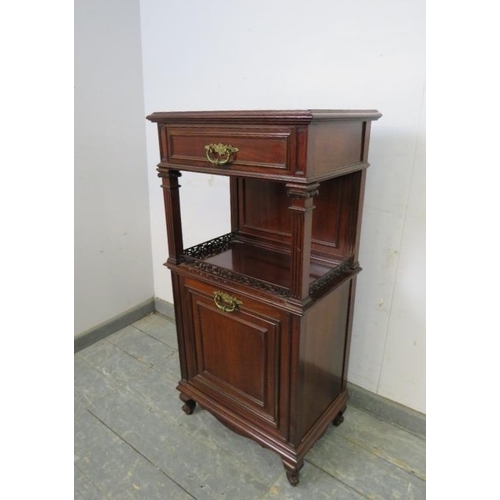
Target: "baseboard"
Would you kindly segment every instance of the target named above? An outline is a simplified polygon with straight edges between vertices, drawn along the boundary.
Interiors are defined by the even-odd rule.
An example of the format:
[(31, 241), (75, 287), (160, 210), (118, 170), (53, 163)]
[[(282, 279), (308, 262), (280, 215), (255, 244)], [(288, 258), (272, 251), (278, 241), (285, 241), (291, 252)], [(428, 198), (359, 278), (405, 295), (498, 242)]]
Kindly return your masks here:
[(174, 321), (175, 321), (175, 313), (173, 304), (157, 297), (154, 298), (155, 311), (160, 314), (161, 314)]
[(360, 409), (371, 413), (383, 420), (396, 425), (404, 429), (422, 437), (426, 437), (426, 416), (419, 412), (383, 397), (356, 385), (348, 382), (347, 386), (350, 397), (348, 404)]
[(149, 314), (155, 311), (155, 299), (152, 297), (146, 301), (120, 314), (115, 317), (92, 328), (76, 336), (74, 340), (74, 352), (76, 353), (98, 341), (101, 340)]

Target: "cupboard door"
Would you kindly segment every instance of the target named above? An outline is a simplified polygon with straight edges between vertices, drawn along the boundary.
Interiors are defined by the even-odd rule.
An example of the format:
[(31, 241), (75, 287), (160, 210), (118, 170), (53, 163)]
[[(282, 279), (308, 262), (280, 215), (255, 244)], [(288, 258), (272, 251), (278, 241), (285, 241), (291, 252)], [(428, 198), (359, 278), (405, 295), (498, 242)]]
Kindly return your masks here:
[[(284, 344), (281, 340), (283, 323), (287, 321), (284, 313), (245, 297), (239, 297), (233, 292), (192, 280), (186, 280), (185, 290), (190, 320), (190, 341), (192, 345), (191, 353), (193, 369), (190, 374), (190, 383), (234, 412), (251, 420), (258, 425), (278, 431), (284, 422), (279, 417), (279, 406), (280, 354)], [(232, 311), (232, 304), (215, 297), (214, 292), (227, 293), (240, 302)]]

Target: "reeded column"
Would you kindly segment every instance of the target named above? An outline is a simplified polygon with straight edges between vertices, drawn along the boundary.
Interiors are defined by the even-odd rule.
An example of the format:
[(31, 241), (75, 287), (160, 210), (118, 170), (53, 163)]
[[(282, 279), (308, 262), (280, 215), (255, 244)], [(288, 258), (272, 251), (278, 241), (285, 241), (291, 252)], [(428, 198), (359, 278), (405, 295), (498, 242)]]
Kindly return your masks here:
[(312, 212), (314, 208), (313, 201), (314, 196), (318, 195), (319, 183), (303, 184), (287, 184), (287, 193), (292, 199), (292, 203), (289, 208), (292, 216), (291, 225), (291, 289), (292, 297), (298, 299), (303, 300), (309, 296), (309, 284), (312, 228)]

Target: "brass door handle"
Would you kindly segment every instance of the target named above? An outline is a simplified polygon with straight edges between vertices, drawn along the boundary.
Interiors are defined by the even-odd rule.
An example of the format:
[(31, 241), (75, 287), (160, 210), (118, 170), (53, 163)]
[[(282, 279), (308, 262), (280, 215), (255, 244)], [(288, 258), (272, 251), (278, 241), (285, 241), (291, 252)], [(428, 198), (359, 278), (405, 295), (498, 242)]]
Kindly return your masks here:
[(238, 306), (243, 304), (243, 302), (233, 297), (228, 294), (221, 291), (214, 291), (214, 302), (217, 307), (221, 310), (225, 312), (233, 312), (238, 309)]
[[(231, 158), (233, 154), (238, 152), (239, 149), (230, 145), (225, 145), (220, 143), (218, 144), (210, 144), (205, 146), (206, 156), (209, 162), (217, 166), (221, 166), (229, 163), (232, 161)], [(213, 157), (214, 154), (218, 156)]]

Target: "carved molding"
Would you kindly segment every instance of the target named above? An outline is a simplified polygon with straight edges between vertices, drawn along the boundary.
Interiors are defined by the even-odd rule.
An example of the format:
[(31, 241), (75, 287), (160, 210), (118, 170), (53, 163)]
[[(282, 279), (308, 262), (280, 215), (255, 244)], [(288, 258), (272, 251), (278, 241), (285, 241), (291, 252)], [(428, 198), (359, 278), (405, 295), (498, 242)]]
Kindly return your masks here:
[(357, 262), (354, 263), (350, 261), (348, 261), (335, 268), (330, 271), (323, 276), (312, 283), (309, 287), (309, 295), (312, 296), (316, 294), (329, 285), (333, 282), (337, 280), (339, 276), (347, 272), (351, 271), (355, 271), (359, 266)]
[(184, 256), (184, 264), (188, 265), (192, 270), (204, 275), (209, 275), (211, 279), (224, 284), (239, 283), (261, 290), (277, 294), (283, 297), (288, 297), (292, 294), (289, 289), (262, 281), (255, 278), (244, 275), (195, 259), (188, 256)]
[(198, 259), (204, 259), (229, 249), (233, 240), (236, 234), (232, 232), (221, 236), (186, 249), (183, 252), (183, 256), (186, 256)]
[(318, 189), (315, 190), (311, 191), (304, 191), (288, 190), (287, 193), (288, 196), (297, 198), (306, 199), (312, 198), (320, 194)]
[[(203, 260), (224, 251), (229, 249), (237, 233), (231, 232), (208, 241), (184, 250), (182, 255), (180, 261), (188, 266), (194, 271), (200, 274), (207, 275), (216, 281), (227, 284), (234, 282), (246, 285), (256, 289), (274, 293), (282, 297), (287, 298), (292, 296), (291, 290), (285, 287), (273, 284), (223, 268), (214, 265)], [(358, 269), (359, 263), (357, 262), (347, 261), (333, 269), (323, 276), (312, 283), (309, 287), (309, 295), (313, 296), (336, 280), (344, 273)]]
[(290, 184), (286, 184), (287, 190), (287, 196), (295, 198), (305, 199), (309, 199), (319, 195), (319, 183), (315, 183), (306, 185)]
[(201, 274), (208, 275), (216, 281), (227, 284), (234, 282), (246, 285), (261, 290), (275, 293), (283, 297), (290, 297), (290, 291), (288, 288), (273, 284), (223, 268), (214, 265), (202, 260), (229, 249), (235, 237), (236, 233), (232, 232), (202, 243), (184, 250), (181, 258), (183, 263), (187, 265), (194, 271)]
[(159, 167), (157, 168), (158, 176), (158, 177), (163, 178), (168, 178), (173, 179), (178, 178), (182, 176), (181, 172), (177, 170), (165, 169)]

